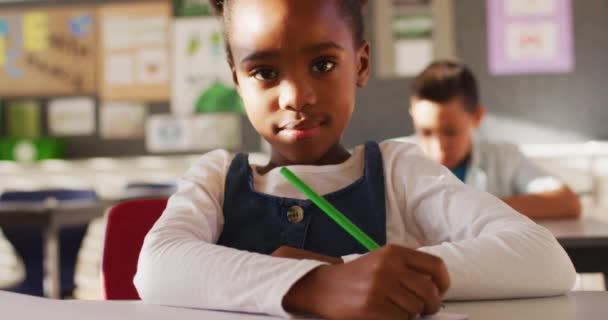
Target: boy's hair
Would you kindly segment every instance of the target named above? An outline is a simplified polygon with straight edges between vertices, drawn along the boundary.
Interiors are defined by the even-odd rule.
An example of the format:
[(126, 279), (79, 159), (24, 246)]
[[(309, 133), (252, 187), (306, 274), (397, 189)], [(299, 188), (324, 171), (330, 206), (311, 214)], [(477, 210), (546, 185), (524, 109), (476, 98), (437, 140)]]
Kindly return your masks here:
[(463, 98), (465, 105), (465, 111), (473, 113), (479, 108), (480, 102), (478, 89), (475, 77), (469, 68), (463, 64), (455, 61), (441, 60), (432, 63), (423, 70), (414, 80), (412, 87), (412, 96), (418, 99), (428, 100), (438, 103), (445, 103), (455, 98)]
[[(364, 24), (362, 8), (367, 2), (367, 0), (336, 0), (340, 12), (351, 28), (353, 32), (353, 39), (356, 46), (362, 45), (364, 38)], [(228, 60), (231, 65), (233, 64), (232, 55), (229, 44), (230, 35), (231, 11), (232, 7), (237, 0), (209, 0), (216, 12), (223, 17), (224, 29), (224, 37), (226, 41), (226, 45), (228, 56)]]

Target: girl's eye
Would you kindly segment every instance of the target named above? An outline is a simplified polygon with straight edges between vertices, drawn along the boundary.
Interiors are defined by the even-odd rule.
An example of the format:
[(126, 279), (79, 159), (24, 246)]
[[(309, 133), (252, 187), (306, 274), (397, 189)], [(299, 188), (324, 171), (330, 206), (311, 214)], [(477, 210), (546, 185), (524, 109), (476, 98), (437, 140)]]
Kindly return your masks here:
[(277, 76), (277, 72), (271, 69), (265, 68), (261, 68), (253, 71), (252, 75), (258, 80), (265, 81), (269, 81), (275, 79)]
[(333, 62), (329, 60), (321, 60), (321, 61), (314, 62), (312, 66), (312, 70), (315, 72), (321, 73), (325, 73), (330, 71), (334, 68), (336, 64)]

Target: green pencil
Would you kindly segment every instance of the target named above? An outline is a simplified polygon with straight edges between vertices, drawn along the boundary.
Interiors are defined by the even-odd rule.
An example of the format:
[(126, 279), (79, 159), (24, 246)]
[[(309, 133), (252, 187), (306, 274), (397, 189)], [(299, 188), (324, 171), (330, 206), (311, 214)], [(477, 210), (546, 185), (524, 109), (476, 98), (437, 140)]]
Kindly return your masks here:
[(300, 191), (304, 194), (333, 220), (353, 237), (362, 245), (370, 251), (377, 249), (380, 247), (375, 241), (353, 223), (336, 208), (324, 198), (314, 191), (292, 172), (284, 166), (279, 170), (283, 176)]

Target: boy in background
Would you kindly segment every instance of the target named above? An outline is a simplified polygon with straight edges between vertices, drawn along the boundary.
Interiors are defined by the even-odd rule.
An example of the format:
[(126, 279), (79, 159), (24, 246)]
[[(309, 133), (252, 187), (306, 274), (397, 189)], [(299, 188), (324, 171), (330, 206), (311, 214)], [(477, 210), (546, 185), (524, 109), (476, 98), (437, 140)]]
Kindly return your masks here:
[(463, 64), (451, 61), (438, 61), (431, 64), (416, 77), (413, 83), (410, 110), (416, 133), (416, 141), (430, 158), (448, 168), (464, 183), (488, 192), (500, 198), (517, 211), (534, 219), (547, 218), (576, 217), (580, 215), (581, 208), (578, 196), (562, 181), (542, 170), (523, 155), (514, 145), (506, 143), (492, 143), (475, 138), (474, 134), (484, 116), (485, 109), (480, 102), (477, 84), (473, 73)]

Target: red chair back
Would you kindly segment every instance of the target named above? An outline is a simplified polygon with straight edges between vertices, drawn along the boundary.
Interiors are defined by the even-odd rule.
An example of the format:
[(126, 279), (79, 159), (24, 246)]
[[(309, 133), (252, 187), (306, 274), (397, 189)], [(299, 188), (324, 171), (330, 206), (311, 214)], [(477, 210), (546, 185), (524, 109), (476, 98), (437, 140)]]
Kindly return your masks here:
[(137, 199), (123, 202), (112, 207), (108, 215), (105, 237), (101, 273), (102, 289), (104, 298), (111, 300), (140, 300), (139, 295), (133, 283), (133, 279), (136, 272), (139, 255), (144, 238), (166, 207), (167, 199)]

